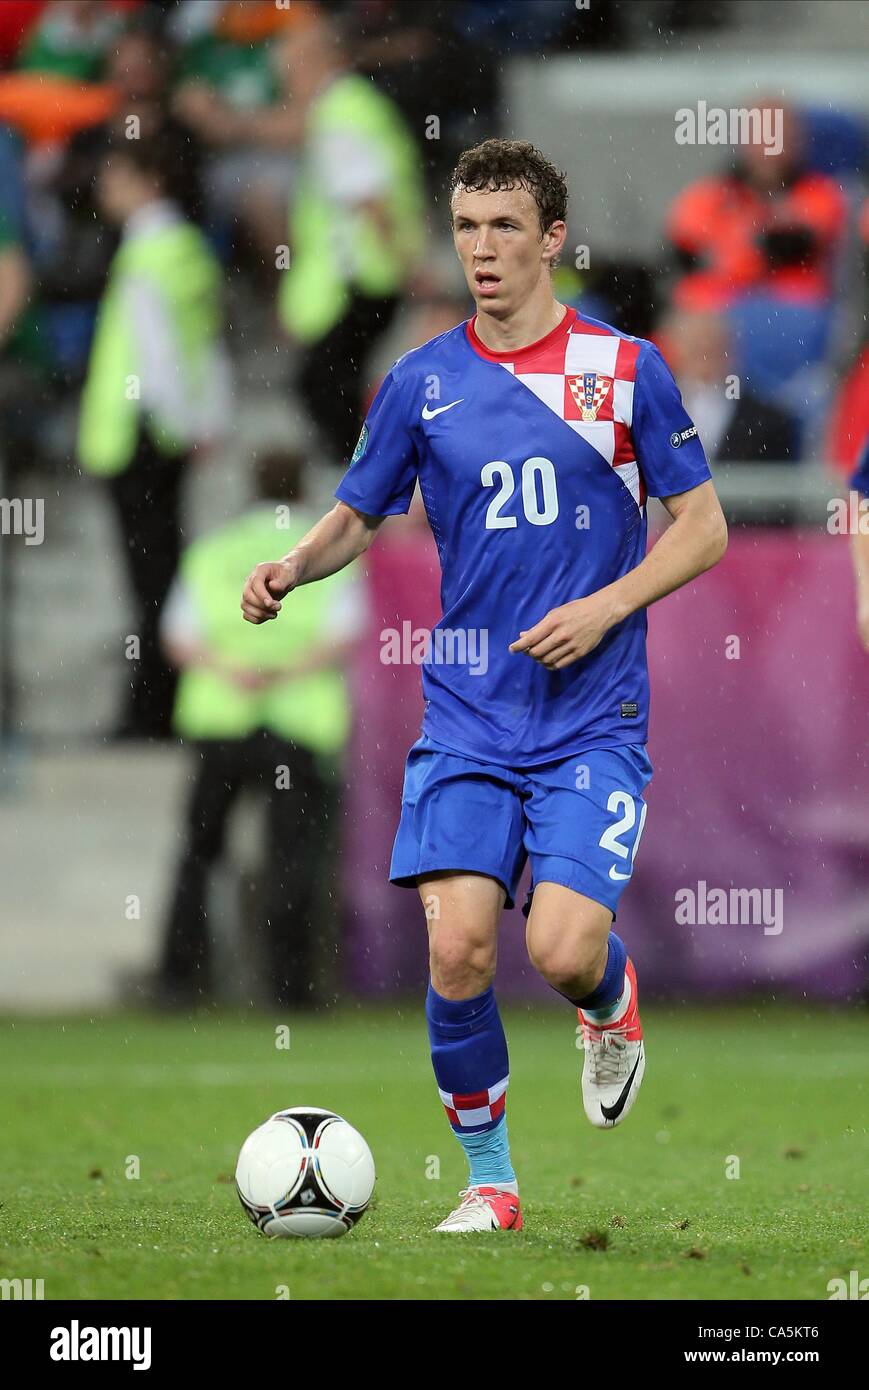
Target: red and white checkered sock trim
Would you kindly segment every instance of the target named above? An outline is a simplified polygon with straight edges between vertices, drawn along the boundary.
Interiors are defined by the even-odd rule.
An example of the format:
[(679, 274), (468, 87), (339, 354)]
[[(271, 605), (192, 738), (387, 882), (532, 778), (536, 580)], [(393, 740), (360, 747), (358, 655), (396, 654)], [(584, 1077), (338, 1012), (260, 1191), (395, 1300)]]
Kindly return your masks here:
[(499, 1119), (504, 1112), (506, 1103), (506, 1093), (509, 1075), (493, 1086), (475, 1093), (463, 1094), (445, 1092), (439, 1088), (439, 1093), (452, 1127), (459, 1129), (479, 1127), (493, 1123)]

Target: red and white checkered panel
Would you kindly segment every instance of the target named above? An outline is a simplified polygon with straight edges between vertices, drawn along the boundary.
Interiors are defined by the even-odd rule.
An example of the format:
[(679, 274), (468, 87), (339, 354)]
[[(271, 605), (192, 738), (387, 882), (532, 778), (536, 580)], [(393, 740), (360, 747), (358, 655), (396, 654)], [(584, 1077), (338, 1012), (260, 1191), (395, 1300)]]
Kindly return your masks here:
[[(512, 362), (500, 363), (599, 453), (604, 460), (615, 468), (640, 509), (645, 505), (646, 491), (636, 459), (631, 431), (636, 367), (641, 345), (577, 319), (566, 338), (558, 338), (535, 354), (523, 353), (520, 369)], [(584, 418), (589, 412), (585, 399), (584, 382), (588, 373), (596, 373), (590, 411), (594, 419)]]
[(476, 1093), (465, 1094), (449, 1093), (439, 1089), (440, 1096), (451, 1124), (455, 1129), (474, 1128), (490, 1125), (497, 1121), (504, 1112), (506, 1101), (506, 1093), (509, 1077), (506, 1077), (495, 1085)]

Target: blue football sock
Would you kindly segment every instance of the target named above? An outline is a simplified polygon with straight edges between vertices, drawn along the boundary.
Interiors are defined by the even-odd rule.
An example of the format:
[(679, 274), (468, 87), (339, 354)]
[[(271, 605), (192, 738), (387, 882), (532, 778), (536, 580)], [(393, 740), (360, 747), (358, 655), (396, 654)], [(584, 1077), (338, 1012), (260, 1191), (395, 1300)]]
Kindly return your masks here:
[(517, 1181), (510, 1162), (505, 1110), (509, 1066), (506, 1041), (492, 988), (468, 1000), (448, 1000), (438, 994), (430, 983), (426, 1000), (426, 1011), (433, 1066), (441, 1098), (454, 1131), (468, 1157), (470, 1168), (469, 1186), (503, 1186)]
[(625, 968), (627, 960), (627, 952), (622, 940), (611, 930), (608, 939), (608, 955), (604, 975), (596, 989), (582, 999), (571, 1001), (593, 1022), (605, 1022), (619, 1013), (625, 988)]

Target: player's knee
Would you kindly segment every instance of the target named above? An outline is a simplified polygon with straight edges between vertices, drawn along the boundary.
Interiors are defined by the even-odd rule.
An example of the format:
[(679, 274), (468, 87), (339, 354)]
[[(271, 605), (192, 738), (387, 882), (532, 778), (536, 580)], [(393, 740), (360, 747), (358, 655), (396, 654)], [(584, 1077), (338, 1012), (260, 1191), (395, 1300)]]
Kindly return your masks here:
[(568, 940), (563, 933), (529, 938), (528, 951), (530, 962), (546, 982), (556, 990), (580, 997), (594, 988), (596, 983), (594, 977), (600, 952), (597, 943), (579, 936)]
[(494, 944), (486, 935), (470, 930), (432, 929), (430, 933), (430, 965), (433, 984), (437, 992), (449, 998), (463, 998), (486, 990), (494, 977), (495, 960)]

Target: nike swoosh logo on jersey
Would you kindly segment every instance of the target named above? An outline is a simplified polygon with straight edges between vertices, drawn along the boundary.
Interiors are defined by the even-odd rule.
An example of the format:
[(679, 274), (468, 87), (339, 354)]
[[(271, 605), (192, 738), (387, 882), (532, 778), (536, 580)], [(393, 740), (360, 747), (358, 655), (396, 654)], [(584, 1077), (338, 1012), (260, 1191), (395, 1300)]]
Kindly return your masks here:
[(446, 405), (432, 409), (429, 408), (428, 404), (424, 405), (422, 412), (422, 418), (426, 420), (432, 419), (437, 415), (452, 408), (456, 405), (463, 402), (464, 398), (460, 399)]
[(631, 877), (631, 873), (622, 873), (618, 871), (614, 865), (610, 867), (609, 876), (612, 880), (626, 880)]
[(601, 1111), (604, 1118), (608, 1120), (615, 1120), (621, 1113), (631, 1088), (642, 1055), (642, 1047), (641, 1047), (631, 1073), (620, 1095), (613, 1106), (608, 1107), (601, 1104)]

